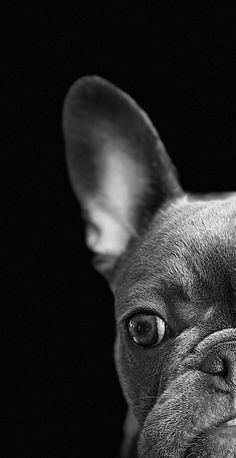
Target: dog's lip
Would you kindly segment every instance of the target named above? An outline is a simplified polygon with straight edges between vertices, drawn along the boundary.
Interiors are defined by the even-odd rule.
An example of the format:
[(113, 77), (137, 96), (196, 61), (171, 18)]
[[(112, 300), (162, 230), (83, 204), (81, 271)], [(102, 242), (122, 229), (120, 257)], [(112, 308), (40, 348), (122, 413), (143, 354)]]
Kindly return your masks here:
[(203, 435), (208, 434), (219, 435), (223, 435), (223, 437), (231, 437), (235, 437), (236, 419), (236, 413), (233, 413), (235, 414), (229, 416), (225, 419), (206, 430), (202, 432)]
[(215, 426), (218, 428), (224, 428), (235, 427), (236, 425), (236, 414), (234, 414), (230, 416), (226, 419), (222, 421)]
[[(236, 415), (234, 414), (233, 414), (215, 425), (203, 431), (193, 439), (200, 440), (201, 440), (202, 437), (206, 435), (212, 437), (216, 436), (218, 438), (219, 436), (228, 444), (229, 441), (235, 441), (236, 425)], [(186, 457), (192, 455), (189, 455), (189, 447), (191, 447), (195, 442), (195, 440), (192, 440), (192, 441), (188, 443), (188, 447), (186, 450)]]

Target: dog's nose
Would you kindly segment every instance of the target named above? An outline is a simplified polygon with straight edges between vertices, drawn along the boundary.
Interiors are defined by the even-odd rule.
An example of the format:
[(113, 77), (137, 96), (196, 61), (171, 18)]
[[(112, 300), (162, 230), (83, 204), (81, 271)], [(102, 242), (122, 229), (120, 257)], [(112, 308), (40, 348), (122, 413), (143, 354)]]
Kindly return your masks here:
[(201, 371), (210, 375), (213, 376), (212, 379), (213, 384), (218, 386), (220, 385), (222, 389), (224, 385), (225, 386), (234, 386), (236, 390), (236, 349), (235, 344), (229, 344), (224, 344), (213, 347), (208, 355), (206, 356), (201, 365)]

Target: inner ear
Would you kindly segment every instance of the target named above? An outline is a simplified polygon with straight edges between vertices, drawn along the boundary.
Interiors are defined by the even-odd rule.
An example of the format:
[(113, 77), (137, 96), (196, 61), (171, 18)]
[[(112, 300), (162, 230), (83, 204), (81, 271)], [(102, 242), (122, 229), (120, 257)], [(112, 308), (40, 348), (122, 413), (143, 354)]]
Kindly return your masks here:
[(70, 89), (65, 100), (63, 112), (63, 127), (66, 149), (66, 155), (69, 174), (72, 186), (79, 201), (86, 224), (86, 238), (88, 247), (105, 260), (109, 260), (109, 264), (113, 264), (117, 258), (124, 252), (130, 239), (138, 235), (144, 226), (148, 224), (154, 213), (166, 200), (175, 198), (182, 192), (176, 176), (175, 169), (168, 156), (157, 132), (143, 110), (125, 93), (109, 82), (97, 76), (80, 78)]
[(99, 173), (100, 177), (99, 191), (97, 195), (94, 193), (84, 196), (84, 200), (83, 204), (87, 217), (88, 225), (87, 240), (88, 246), (97, 253), (103, 253), (119, 255), (123, 250), (127, 243), (130, 237), (136, 234), (135, 215), (135, 211), (141, 201), (143, 194), (148, 187), (148, 178), (143, 172), (138, 163), (136, 165), (126, 153), (126, 146), (117, 141), (104, 146), (104, 150), (101, 158), (100, 164), (101, 169)]

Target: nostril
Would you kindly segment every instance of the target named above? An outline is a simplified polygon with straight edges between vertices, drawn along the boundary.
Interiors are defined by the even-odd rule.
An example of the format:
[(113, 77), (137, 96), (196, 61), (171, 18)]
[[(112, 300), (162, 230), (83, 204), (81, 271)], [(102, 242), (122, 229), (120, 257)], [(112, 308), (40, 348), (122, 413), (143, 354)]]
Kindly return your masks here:
[(204, 360), (201, 366), (201, 371), (207, 373), (207, 374), (216, 375), (226, 378), (228, 374), (228, 366), (227, 362), (225, 358), (221, 358), (217, 355), (208, 355)]

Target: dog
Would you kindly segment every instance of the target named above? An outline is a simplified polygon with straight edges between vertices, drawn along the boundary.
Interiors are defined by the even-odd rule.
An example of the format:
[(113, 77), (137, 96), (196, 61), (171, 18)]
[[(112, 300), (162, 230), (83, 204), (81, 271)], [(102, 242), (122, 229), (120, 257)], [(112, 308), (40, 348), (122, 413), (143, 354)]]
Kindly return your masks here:
[(94, 266), (108, 281), (115, 299), (116, 338), (114, 353), (119, 380), (128, 406), (128, 412), (124, 427), (124, 438), (120, 454), (122, 458), (140, 457), (138, 458), (236, 457), (236, 193), (197, 196), (187, 193), (182, 189), (177, 172), (155, 128), (147, 115), (131, 97), (110, 82), (98, 76), (84, 76), (73, 84), (66, 95), (63, 107), (63, 132), (65, 141), (66, 161), (71, 185), (78, 199), (84, 221), (87, 247), (94, 253)]

